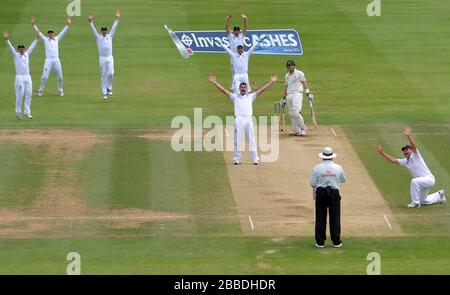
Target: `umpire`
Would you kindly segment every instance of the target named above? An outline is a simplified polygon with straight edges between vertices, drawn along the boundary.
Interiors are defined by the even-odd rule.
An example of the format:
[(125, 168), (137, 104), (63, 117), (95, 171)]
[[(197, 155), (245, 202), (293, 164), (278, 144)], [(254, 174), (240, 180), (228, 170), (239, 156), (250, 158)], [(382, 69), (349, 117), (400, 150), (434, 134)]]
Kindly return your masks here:
[(321, 153), (318, 156), (324, 160), (319, 164), (314, 167), (310, 180), (310, 184), (313, 188), (315, 192), (315, 213), (316, 217), (315, 228), (315, 232), (316, 248), (324, 248), (326, 237), (326, 232), (327, 210), (328, 209), (330, 220), (330, 231), (331, 239), (335, 248), (339, 248), (343, 245), (340, 239), (341, 232), (340, 219), (340, 203), (341, 197), (339, 191), (340, 183), (345, 182), (347, 178), (343, 169), (340, 165), (333, 163), (332, 159), (333, 159), (338, 155), (333, 152), (332, 147), (325, 147)]

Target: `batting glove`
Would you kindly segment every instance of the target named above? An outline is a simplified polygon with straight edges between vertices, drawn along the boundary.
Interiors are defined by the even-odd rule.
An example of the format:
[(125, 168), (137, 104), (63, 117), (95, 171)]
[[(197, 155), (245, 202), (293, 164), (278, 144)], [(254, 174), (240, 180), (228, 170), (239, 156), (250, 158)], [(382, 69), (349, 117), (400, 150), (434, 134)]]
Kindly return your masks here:
[(312, 93), (308, 93), (307, 95), (308, 99), (312, 102), (314, 99), (314, 95)]
[(286, 103), (286, 97), (283, 97), (281, 101), (283, 109), (285, 107)]

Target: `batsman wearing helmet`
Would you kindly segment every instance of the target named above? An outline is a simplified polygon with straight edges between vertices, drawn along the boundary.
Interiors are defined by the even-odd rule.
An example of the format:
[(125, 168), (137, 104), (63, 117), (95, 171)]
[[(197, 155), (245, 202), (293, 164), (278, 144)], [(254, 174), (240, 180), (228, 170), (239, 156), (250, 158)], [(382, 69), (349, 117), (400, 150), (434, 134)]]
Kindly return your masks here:
[(312, 101), (314, 98), (313, 94), (310, 92), (309, 87), (303, 72), (296, 69), (295, 61), (289, 59), (286, 64), (287, 70), (288, 71), (285, 76), (285, 84), (283, 102), (283, 104), (286, 99), (288, 107), (292, 125), (292, 132), (288, 135), (295, 136), (304, 136), (306, 133), (306, 126), (302, 114), (301, 114), (303, 98), (303, 93), (306, 93), (308, 99)]

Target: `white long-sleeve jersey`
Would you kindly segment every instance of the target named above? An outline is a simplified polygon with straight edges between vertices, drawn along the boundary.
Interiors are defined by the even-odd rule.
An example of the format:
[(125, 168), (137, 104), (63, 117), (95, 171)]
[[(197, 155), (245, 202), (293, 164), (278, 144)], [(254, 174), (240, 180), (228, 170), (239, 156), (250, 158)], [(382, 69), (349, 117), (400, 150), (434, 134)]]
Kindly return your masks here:
[(7, 43), (9, 50), (14, 62), (16, 71), (16, 75), (28, 75), (30, 74), (29, 65), (29, 57), (38, 43), (38, 41), (36, 38), (22, 56), (18, 51), (16, 51), (9, 40), (7, 40)]
[(113, 25), (109, 33), (104, 36), (98, 33), (92, 21), (89, 23), (92, 31), (96, 39), (97, 44), (100, 58), (101, 57), (108, 57), (112, 56), (113, 49), (112, 45), (112, 41), (117, 27), (119, 22), (120, 21), (116, 20)]
[(59, 41), (61, 41), (66, 33), (69, 27), (69, 26), (66, 25), (62, 31), (56, 36), (52, 39), (40, 32), (37, 26), (35, 24), (33, 27), (43, 41), (45, 46), (45, 50), (46, 58), (49, 59), (54, 59), (59, 58)]
[(248, 71), (248, 67), (249, 59), (255, 49), (259, 44), (259, 42), (255, 42), (250, 49), (246, 52), (244, 52), (240, 55), (236, 52), (234, 52), (229, 48), (222, 44), (221, 45), (230, 56), (232, 60), (232, 62), (233, 70), (234, 74), (246, 74)]

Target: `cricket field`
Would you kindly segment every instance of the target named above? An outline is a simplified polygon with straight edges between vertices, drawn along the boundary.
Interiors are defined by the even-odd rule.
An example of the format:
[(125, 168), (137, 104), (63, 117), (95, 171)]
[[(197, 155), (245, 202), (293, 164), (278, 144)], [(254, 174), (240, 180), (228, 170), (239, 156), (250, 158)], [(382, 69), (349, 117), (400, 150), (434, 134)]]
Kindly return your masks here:
[[(375, 151), (376, 144), (381, 143), (387, 152), (400, 157), (400, 147), (406, 143), (402, 128), (409, 126), (424, 158), (436, 178), (436, 189), (444, 189), (450, 194), (450, 86), (450, 44), (448, 20), (449, 2), (438, 0), (382, 1), (381, 16), (368, 17), (366, 10), (369, 0), (265, 0), (221, 1), (179, 0), (91, 0), (81, 2), (81, 16), (74, 16), (72, 25), (59, 46), (64, 76), (65, 97), (58, 97), (53, 72), (42, 97), (33, 94), (32, 120), (15, 120), (14, 65), (5, 43), (0, 50), (0, 274), (66, 274), (68, 252), (80, 253), (82, 274), (366, 274), (369, 253), (376, 252), (381, 256), (381, 274), (450, 274), (450, 206), (443, 204), (408, 210), (410, 176), (407, 170), (387, 163)], [(304, 52), (303, 56), (252, 55), (248, 74), (254, 89), (264, 84), (274, 72), (281, 78), (254, 102), (255, 116), (273, 115), (273, 102), (282, 98), (286, 59), (293, 58), (305, 73), (315, 97), (315, 108), (319, 129), (313, 129), (306, 101), (303, 114), (310, 130), (308, 137), (292, 139), (282, 132), (279, 161), (255, 166), (248, 164), (248, 154), (240, 167), (233, 167), (230, 152), (185, 151), (176, 153), (171, 146), (171, 121), (177, 116), (193, 117), (194, 108), (201, 108), (204, 116), (215, 115), (224, 118), (233, 114), (233, 104), (208, 82), (208, 73), (215, 73), (224, 86), (230, 83), (230, 60), (226, 54), (195, 54), (188, 59), (182, 58), (163, 26), (167, 24), (174, 30), (224, 30), (226, 15), (233, 14), (232, 25), (242, 25), (241, 12), (248, 14), (250, 29), (295, 29), (300, 33)], [(314, 248), (313, 202), (307, 181), (321, 149), (330, 143), (339, 156), (334, 160), (348, 171), (349, 180), (342, 188), (343, 225), (342, 230), (343, 248)], [(58, 32), (63, 28), (69, 1), (45, 0), (5, 0), (0, 2), (0, 31), (9, 31), (11, 43), (29, 45), (35, 37), (29, 17), (36, 16), (38, 26), (44, 33), (50, 28)], [(88, 13), (93, 13), (96, 27), (113, 25), (115, 8), (121, 9), (122, 16), (113, 41), (115, 65), (114, 95), (105, 102), (101, 100), (98, 50), (87, 20)], [(38, 88), (45, 57), (42, 40), (29, 59), (34, 91)]]

